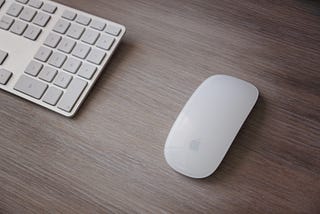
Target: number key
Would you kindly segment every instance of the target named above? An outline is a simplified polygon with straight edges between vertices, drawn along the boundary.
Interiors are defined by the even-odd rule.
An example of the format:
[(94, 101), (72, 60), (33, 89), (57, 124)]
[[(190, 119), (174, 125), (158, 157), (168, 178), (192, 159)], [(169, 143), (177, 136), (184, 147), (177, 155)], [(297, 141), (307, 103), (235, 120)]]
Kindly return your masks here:
[(40, 12), (35, 16), (35, 17), (33, 21), (33, 23), (39, 26), (44, 27), (46, 26), (49, 21), (51, 17), (47, 14)]
[(20, 14), (23, 9), (23, 6), (19, 5), (20, 4), (13, 3), (9, 8), (7, 12), (7, 14), (12, 16), (16, 17)]
[(58, 86), (62, 88), (66, 88), (69, 84), (72, 79), (72, 76), (67, 74), (64, 72), (59, 72), (54, 81), (53, 84)]
[(70, 25), (70, 23), (64, 20), (60, 19), (56, 24), (54, 28), (53, 27), (53, 31), (63, 34), (67, 31)]
[(97, 65), (100, 65), (104, 58), (105, 58), (106, 54), (105, 52), (95, 49), (93, 50), (92, 50), (87, 58), (87, 62), (88, 61)]

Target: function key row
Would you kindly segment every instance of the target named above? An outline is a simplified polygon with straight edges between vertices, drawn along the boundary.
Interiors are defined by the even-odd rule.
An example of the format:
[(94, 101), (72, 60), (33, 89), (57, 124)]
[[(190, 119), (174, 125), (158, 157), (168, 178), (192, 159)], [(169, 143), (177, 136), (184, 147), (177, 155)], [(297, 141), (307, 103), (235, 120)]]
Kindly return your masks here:
[(121, 30), (121, 29), (119, 26), (113, 25), (112, 24), (108, 25), (104, 22), (96, 19), (93, 19), (85, 15), (79, 14), (76, 13), (69, 10), (65, 10), (61, 17), (70, 21), (74, 21), (79, 24), (86, 26), (89, 26), (94, 29), (100, 31), (104, 31), (105, 29), (105, 32), (114, 36), (118, 36), (120, 34)]
[(22, 4), (27, 4), (32, 7), (37, 9), (41, 9), (46, 12), (49, 13), (54, 14), (56, 12), (57, 8), (57, 7), (53, 5), (48, 3), (44, 3), (43, 1), (37, 0), (15, 0), (18, 2)]

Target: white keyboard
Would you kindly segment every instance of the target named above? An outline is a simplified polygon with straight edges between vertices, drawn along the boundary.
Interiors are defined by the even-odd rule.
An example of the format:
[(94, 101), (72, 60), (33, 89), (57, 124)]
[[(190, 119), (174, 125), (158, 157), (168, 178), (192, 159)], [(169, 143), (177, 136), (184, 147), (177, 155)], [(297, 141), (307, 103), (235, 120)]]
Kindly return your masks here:
[(105, 19), (47, 0), (0, 0), (0, 88), (68, 117), (73, 116), (79, 108), (118, 45), (125, 32), (125, 27)]

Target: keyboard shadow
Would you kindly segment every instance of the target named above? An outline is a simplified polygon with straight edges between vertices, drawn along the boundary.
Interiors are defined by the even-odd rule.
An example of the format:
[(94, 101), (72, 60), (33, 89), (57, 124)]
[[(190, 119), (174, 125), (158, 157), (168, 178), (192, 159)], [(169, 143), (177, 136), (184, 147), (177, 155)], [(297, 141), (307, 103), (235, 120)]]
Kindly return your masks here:
[(81, 117), (87, 110), (88, 105), (92, 104), (94, 101), (96, 94), (100, 91), (97, 89), (99, 89), (105, 85), (109, 83), (108, 82), (115, 73), (121, 69), (119, 69), (122, 65), (122, 64), (128, 57), (133, 51), (135, 47), (133, 44), (126, 40), (123, 40), (119, 45), (110, 60), (102, 71), (101, 75), (100, 76), (97, 80), (95, 84), (80, 107), (78, 111), (73, 118), (75, 120), (79, 117)]

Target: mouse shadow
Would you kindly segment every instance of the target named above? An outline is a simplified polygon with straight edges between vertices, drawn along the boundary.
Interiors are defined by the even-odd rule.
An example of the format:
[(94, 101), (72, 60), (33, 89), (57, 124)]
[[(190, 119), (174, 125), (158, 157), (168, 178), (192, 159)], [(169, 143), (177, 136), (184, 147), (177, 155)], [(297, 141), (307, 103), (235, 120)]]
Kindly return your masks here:
[(85, 113), (87, 110), (88, 105), (92, 104), (99, 90), (103, 85), (107, 84), (115, 73), (121, 69), (118, 68), (120, 68), (130, 55), (134, 51), (135, 47), (130, 41), (125, 40), (121, 42), (120, 43), (110, 60), (102, 71), (101, 75), (98, 78), (98, 79), (92, 88), (89, 92), (83, 103), (81, 105), (78, 111), (73, 118), (75, 120), (82, 116), (84, 111)]
[(215, 172), (210, 176), (206, 178), (201, 179), (197, 180), (204, 183), (214, 183), (233, 175), (233, 170), (234, 170), (241, 166), (242, 162), (241, 160), (245, 159), (250, 151), (250, 149), (242, 149), (240, 155), (238, 152), (240, 147), (250, 148), (256, 141), (258, 134), (250, 135), (250, 140), (251, 141), (247, 141), (249, 133), (259, 133), (259, 131), (263, 125), (262, 121), (263, 121), (265, 117), (266, 107), (266, 103), (263, 97), (260, 95), (255, 105), (239, 132), (225, 156), (221, 163)]

